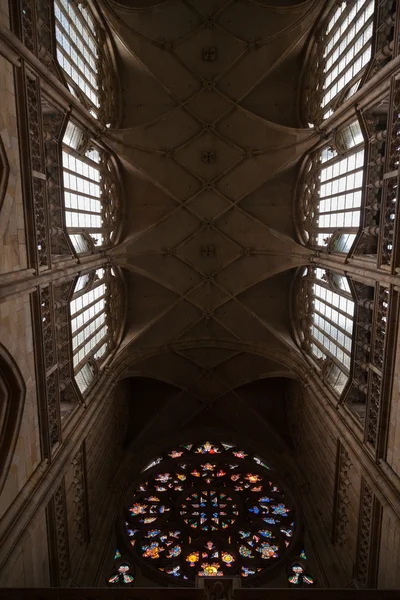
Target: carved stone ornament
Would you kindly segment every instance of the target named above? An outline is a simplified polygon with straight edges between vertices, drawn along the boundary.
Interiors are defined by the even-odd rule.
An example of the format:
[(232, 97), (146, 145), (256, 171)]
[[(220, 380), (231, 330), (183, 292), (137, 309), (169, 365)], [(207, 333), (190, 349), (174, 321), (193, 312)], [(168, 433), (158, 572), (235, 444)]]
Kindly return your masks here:
[(373, 512), (374, 496), (372, 490), (364, 479), (362, 483), (359, 519), (359, 532), (357, 546), (357, 551), (355, 575), (360, 587), (364, 588), (368, 588), (369, 560), (371, 548), (371, 536), (373, 528)]
[(212, 61), (216, 60), (217, 56), (217, 51), (215, 47), (209, 47), (203, 49), (203, 60), (206, 61)]
[(209, 164), (215, 162), (216, 158), (216, 155), (214, 151), (204, 151), (202, 155), (202, 161), (207, 164)]
[(338, 442), (337, 484), (336, 495), (336, 513), (334, 517), (335, 521), (333, 534), (335, 543), (341, 547), (345, 546), (348, 540), (348, 536), (349, 510), (349, 506), (350, 502), (349, 497), (349, 489), (351, 485), (349, 474), (352, 464), (347, 451), (341, 442)]
[(214, 257), (215, 255), (215, 246), (213, 245), (206, 245), (202, 247), (202, 252), (201, 250), (202, 256), (209, 257)]
[(58, 566), (57, 573), (59, 581), (59, 585), (64, 586), (68, 585), (71, 573), (68, 537), (68, 530), (66, 510), (66, 504), (64, 479), (61, 484), (57, 489), (53, 497), (54, 507), (54, 516), (55, 542)]
[(85, 463), (84, 452), (84, 447), (82, 446), (77, 453), (72, 461), (72, 463), (74, 470), (74, 476), (72, 482), (74, 490), (74, 497), (73, 501), (75, 506), (75, 519), (76, 527), (75, 534), (76, 538), (80, 544), (85, 543), (87, 538), (86, 534), (87, 530), (86, 499), (85, 501), (85, 471), (84, 467)]

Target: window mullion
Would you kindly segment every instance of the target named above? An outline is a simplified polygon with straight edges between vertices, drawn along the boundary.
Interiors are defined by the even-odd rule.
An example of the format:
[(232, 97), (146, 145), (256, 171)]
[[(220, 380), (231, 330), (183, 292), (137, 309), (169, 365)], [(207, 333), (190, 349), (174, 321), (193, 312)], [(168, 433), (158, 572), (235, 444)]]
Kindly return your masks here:
[[(74, 68), (81, 76), (85, 81), (85, 82), (95, 95), (98, 95), (98, 89), (93, 86), (93, 85), (86, 76), (77, 65), (66, 52), (64, 48), (60, 45), (59, 44), (58, 49), (60, 52), (64, 57)], [(74, 80), (71, 76), (71, 80), (79, 87), (80, 87)], [(80, 88), (82, 92), (86, 95), (85, 91)]]
[(334, 338), (328, 333), (323, 329), (315, 323), (313, 323), (313, 326), (319, 331), (335, 345), (340, 350), (349, 357), (351, 357), (351, 352), (350, 352)]
[(106, 298), (106, 293), (103, 294), (91, 302), (87, 304), (81, 309), (72, 314), (71, 315), (72, 320), (84, 313), (87, 310), (93, 306), (101, 300)]
[[(105, 323), (103, 322), (86, 338), (85, 338), (83, 342), (73, 350), (73, 354), (74, 356), (80, 352), (90, 341), (93, 337), (95, 337), (97, 333), (99, 333), (102, 329), (106, 327)], [(103, 313), (98, 313), (98, 315), (96, 315), (96, 317), (101, 314)]]
[(74, 368), (74, 370), (75, 374), (79, 372), (86, 363), (92, 358), (94, 358), (95, 354), (98, 352), (101, 347), (111, 339), (111, 334), (106, 334), (108, 335), (104, 335), (101, 339), (85, 356)]
[[(365, 9), (365, 5), (360, 8), (359, 12), (355, 15), (353, 20), (349, 22), (349, 24), (347, 28), (342, 34), (325, 58), (326, 62), (340, 45), (351, 29), (361, 17)], [(351, 43), (360, 37), (368, 27), (373, 21), (373, 17), (371, 16), (358, 31), (354, 36), (351, 41), (346, 47), (344, 51), (339, 56), (334, 63), (332, 63), (331, 67), (327, 73), (329, 73), (331, 69), (345, 54), (347, 50), (351, 47)], [(327, 40), (328, 42), (331, 40)]]
[[(314, 313), (318, 315), (323, 319), (336, 328), (342, 333), (344, 334), (351, 339), (352, 333), (350, 333), (345, 329), (337, 323), (333, 321), (332, 320), (317, 309), (315, 309)], [(350, 320), (351, 320), (348, 316), (346, 317)]]

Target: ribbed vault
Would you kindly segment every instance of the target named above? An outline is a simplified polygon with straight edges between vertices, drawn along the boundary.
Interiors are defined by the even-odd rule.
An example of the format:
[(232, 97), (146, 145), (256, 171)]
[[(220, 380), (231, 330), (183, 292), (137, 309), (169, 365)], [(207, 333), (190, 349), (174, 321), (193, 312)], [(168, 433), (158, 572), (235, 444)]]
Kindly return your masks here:
[[(113, 261), (127, 272), (129, 312), (126, 336), (116, 366), (121, 377), (153, 378), (177, 389), (177, 394), (159, 407), (151, 426), (176, 428), (205, 411), (244, 415), (250, 402), (236, 391), (253, 381), (279, 377), (297, 377), (303, 363), (292, 338), (289, 311), (290, 288), (295, 268), (308, 263), (309, 251), (295, 241), (292, 198), (300, 159), (318, 140), (318, 134), (298, 121), (297, 101), (305, 44), (321, 7), (319, 1), (274, 2), (215, 0), (117, 2), (109, 0), (103, 12), (110, 26), (119, 59), (123, 117), (119, 129), (108, 129), (109, 142), (121, 159), (125, 191), (126, 216), (123, 242), (113, 252)], [(176, 421), (165, 419), (171, 413)]]

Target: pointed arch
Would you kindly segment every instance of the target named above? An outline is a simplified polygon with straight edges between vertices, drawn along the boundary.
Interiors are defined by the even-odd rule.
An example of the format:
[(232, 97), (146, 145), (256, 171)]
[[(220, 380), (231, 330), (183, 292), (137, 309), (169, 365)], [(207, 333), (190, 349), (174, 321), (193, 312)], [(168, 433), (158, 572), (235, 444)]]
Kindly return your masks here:
[(20, 428), (24, 405), (25, 401), (26, 389), (24, 380), (20, 371), (14, 360), (4, 346), (0, 344), (0, 397), (1, 401), (0, 406), (0, 493), (6, 480), (13, 456)]

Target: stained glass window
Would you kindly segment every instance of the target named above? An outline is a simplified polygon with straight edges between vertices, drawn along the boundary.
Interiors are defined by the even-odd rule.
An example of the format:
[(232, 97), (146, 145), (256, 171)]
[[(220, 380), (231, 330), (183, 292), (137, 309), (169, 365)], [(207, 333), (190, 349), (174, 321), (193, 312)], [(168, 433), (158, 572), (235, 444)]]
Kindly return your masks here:
[(135, 580), (134, 571), (131, 563), (123, 558), (119, 549), (116, 549), (114, 557), (114, 563), (112, 572), (107, 581), (110, 586), (132, 586)]
[(314, 585), (314, 579), (311, 575), (307, 573), (307, 558), (306, 554), (304, 550), (302, 550), (299, 556), (294, 558), (289, 564), (288, 575), (288, 582), (290, 587), (308, 587)]
[(354, 241), (360, 225), (365, 156), (364, 149), (364, 138), (357, 120), (336, 134), (334, 147), (326, 147), (310, 156), (303, 173), (303, 184), (299, 202), (300, 216), (306, 243), (313, 246), (328, 247), (330, 251), (348, 253)]
[(112, 245), (118, 223), (119, 201), (117, 175), (114, 163), (110, 155), (102, 149), (89, 145), (88, 138), (80, 128), (69, 121), (64, 135), (62, 156), (63, 168), (64, 199), (66, 226), (76, 253), (94, 252), (95, 248)]
[(240, 576), (247, 582), (271, 570), (289, 555), (297, 529), (297, 521), (294, 501), (264, 460), (253, 454), (231, 444), (206, 441), (176, 447), (153, 460), (142, 473), (142, 479), (133, 491), (131, 503), (126, 507), (125, 516), (126, 543), (137, 560), (160, 573), (177, 581), (193, 582), (196, 577)]

